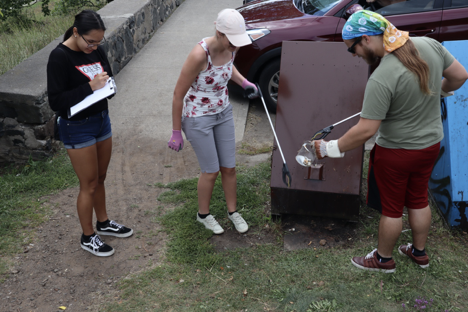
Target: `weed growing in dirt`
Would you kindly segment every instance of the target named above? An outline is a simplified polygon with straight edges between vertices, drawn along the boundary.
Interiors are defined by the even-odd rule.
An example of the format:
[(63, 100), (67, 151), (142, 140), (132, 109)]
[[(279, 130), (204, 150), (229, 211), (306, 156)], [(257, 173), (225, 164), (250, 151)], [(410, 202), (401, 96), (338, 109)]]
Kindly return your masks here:
[[(3, 256), (10, 255), (19, 251), (23, 245), (27, 245), (29, 236), (36, 225), (43, 221), (48, 211), (47, 207), (41, 197), (78, 184), (78, 180), (74, 172), (68, 157), (65, 152), (63, 152), (52, 158), (42, 161), (29, 161), (25, 166), (3, 168), (0, 177), (0, 254)], [(4, 267), (0, 274), (4, 272)]]

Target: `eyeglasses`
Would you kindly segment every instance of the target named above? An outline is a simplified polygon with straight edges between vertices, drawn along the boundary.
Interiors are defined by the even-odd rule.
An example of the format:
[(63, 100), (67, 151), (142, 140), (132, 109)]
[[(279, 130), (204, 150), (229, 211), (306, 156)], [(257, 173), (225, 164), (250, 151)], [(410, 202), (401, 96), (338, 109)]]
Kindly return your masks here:
[(100, 42), (91, 44), (82, 36), (84, 35), (80, 35), (86, 43), (88, 46), (86, 47), (90, 48), (101, 45), (106, 41), (104, 37)]
[(362, 36), (360, 37), (358, 37), (354, 42), (347, 50), (349, 53), (354, 54), (356, 53), (355, 48), (355, 46), (361, 42), (362, 38)]

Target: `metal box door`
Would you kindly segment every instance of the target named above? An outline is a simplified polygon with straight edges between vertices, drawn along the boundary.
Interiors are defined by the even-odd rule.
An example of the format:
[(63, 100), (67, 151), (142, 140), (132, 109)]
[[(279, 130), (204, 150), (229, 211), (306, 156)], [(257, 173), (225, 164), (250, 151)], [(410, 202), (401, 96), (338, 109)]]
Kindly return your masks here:
[[(282, 180), (282, 158), (277, 148), (273, 152), (271, 186), (272, 214), (294, 214), (333, 217), (352, 219), (358, 216), (360, 203), (360, 190), (364, 147), (347, 152), (344, 158), (340, 159), (327, 158), (318, 162), (323, 165), (322, 172), (311, 172), (294, 161), (298, 150), (305, 141), (310, 139), (315, 132), (354, 114), (360, 112), (370, 67), (360, 58), (354, 57), (348, 52), (344, 43), (306, 42), (284, 41), (282, 50), (278, 102), (275, 129), (292, 177), (291, 187), (287, 189)], [(357, 117), (335, 127), (325, 140), (330, 140), (339, 138), (358, 121)]]

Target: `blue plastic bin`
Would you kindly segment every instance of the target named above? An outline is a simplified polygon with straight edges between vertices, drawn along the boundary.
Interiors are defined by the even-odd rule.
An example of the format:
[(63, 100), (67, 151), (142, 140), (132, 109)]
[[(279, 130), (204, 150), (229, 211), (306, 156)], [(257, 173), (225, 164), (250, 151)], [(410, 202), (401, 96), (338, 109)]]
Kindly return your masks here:
[[(465, 83), (459, 90), (455, 91), (455, 95), (448, 97), (441, 101), (441, 114), (444, 130), (444, 138), (441, 142), (441, 149), (430, 179), (429, 186), (430, 191), (437, 204), (438, 208), (450, 227), (459, 227), (463, 229), (468, 229), (468, 119), (468, 83)], [(465, 68), (468, 68), (468, 41), (456, 41), (444, 42), (443, 44)]]

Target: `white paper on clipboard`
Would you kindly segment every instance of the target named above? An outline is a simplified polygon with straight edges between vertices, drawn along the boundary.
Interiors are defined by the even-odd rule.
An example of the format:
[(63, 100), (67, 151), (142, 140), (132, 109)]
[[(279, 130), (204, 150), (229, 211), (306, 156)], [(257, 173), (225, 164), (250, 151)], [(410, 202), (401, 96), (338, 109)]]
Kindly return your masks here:
[(93, 93), (77, 104), (71, 107), (68, 112), (68, 117), (71, 118), (72, 116), (85, 109), (97, 102), (111, 95), (116, 93), (117, 89), (116, 90), (116, 85), (113, 77), (110, 77), (103, 88), (94, 91)]

